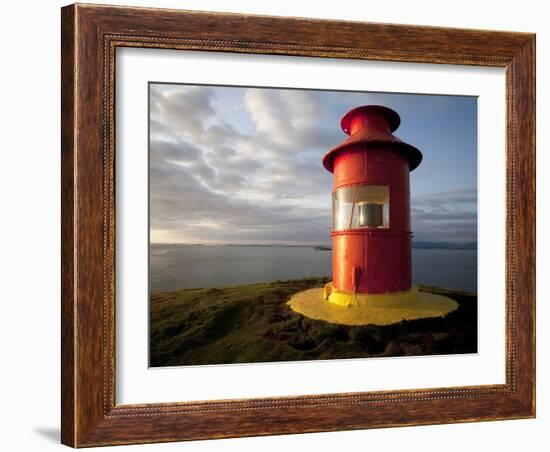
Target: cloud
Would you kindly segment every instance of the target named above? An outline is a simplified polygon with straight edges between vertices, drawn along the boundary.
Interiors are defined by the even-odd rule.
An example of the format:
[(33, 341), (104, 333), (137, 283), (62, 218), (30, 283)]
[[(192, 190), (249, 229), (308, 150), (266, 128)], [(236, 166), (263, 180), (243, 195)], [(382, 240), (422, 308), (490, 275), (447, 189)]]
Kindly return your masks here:
[(412, 226), (415, 239), (423, 241), (444, 241), (477, 242), (477, 192), (471, 188), (430, 194), (411, 198), (411, 207)]
[(211, 88), (192, 86), (186, 86), (168, 87), (165, 85), (152, 85), (150, 93), (150, 114), (155, 123), (168, 127), (177, 132), (182, 132), (194, 136), (200, 135), (204, 130), (203, 125), (206, 120), (215, 114), (213, 103), (214, 92)]
[(226, 241), (250, 241), (266, 242), (281, 241), (286, 243), (316, 240), (320, 244), (326, 241), (330, 213), (297, 206), (287, 206), (236, 198), (226, 194), (214, 192), (200, 182), (202, 177), (191, 167), (183, 167), (163, 162), (151, 167), (151, 230), (169, 231), (174, 240), (228, 242)]
[[(150, 85), (150, 220), (152, 241), (190, 242), (285, 243), (326, 243), (330, 242), (332, 175), (321, 166), (321, 159), (326, 151), (346, 137), (336, 125), (344, 112), (359, 101), (346, 100), (334, 93), (315, 91), (244, 88), (228, 94), (228, 89), (205, 86), (170, 85)], [(416, 240), (442, 240), (475, 237), (476, 221), (475, 191), (455, 191), (414, 198), (412, 216)]]
[(179, 162), (193, 162), (200, 161), (203, 156), (202, 150), (182, 140), (169, 141), (169, 140), (155, 138), (150, 141), (150, 151), (154, 156), (154, 160), (159, 160)]
[(215, 89), (210, 87), (202, 86), (176, 85), (151, 85), (150, 98), (150, 132), (152, 137), (160, 136), (190, 140), (195, 144), (218, 144), (239, 137), (239, 133), (222, 119), (216, 117), (217, 112), (215, 100)]
[(336, 144), (342, 139), (342, 135), (336, 127), (325, 128), (321, 125), (323, 108), (319, 98), (321, 92), (300, 90), (272, 90), (248, 88), (245, 95), (245, 105), (247, 110), (256, 126), (257, 137), (256, 141), (260, 143), (268, 143), (278, 151), (293, 155), (305, 152), (312, 149), (321, 150), (328, 150), (327, 145)]

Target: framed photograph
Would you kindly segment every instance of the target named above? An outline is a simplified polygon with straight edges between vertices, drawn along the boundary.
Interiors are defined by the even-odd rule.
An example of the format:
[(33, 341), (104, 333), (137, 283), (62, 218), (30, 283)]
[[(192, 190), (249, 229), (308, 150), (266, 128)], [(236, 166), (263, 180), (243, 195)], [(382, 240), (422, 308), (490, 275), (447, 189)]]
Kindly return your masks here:
[(535, 417), (535, 38), (534, 34), (75, 4), (62, 8), (62, 443), (78, 447), (523, 418)]

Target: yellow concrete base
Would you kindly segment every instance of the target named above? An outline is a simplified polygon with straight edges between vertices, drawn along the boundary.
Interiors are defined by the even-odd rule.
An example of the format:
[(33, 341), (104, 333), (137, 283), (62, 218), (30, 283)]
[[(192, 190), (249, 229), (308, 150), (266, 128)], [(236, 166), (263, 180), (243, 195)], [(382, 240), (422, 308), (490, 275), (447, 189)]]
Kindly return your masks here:
[(402, 308), (410, 306), (416, 306), (419, 296), (419, 291), (417, 286), (412, 286), (408, 291), (395, 292), (379, 294), (351, 293), (336, 289), (330, 282), (325, 285), (323, 292), (323, 297), (330, 303), (345, 307), (360, 308)]
[(432, 317), (442, 317), (458, 308), (457, 302), (445, 296), (419, 291), (415, 285), (410, 291), (384, 294), (349, 294), (336, 290), (329, 284), (324, 288), (311, 289), (297, 293), (289, 300), (288, 305), (295, 311), (307, 317), (336, 324), (357, 325), (387, 325), (399, 322), (403, 320), (411, 320)]

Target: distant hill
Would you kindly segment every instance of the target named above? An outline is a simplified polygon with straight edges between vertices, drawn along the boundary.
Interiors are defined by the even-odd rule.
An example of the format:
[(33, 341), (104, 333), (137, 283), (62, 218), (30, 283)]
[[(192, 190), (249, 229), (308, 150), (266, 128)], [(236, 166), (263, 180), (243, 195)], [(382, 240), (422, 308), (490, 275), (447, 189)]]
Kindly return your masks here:
[[(239, 247), (267, 247), (304, 248), (313, 248), (320, 251), (328, 251), (332, 250), (332, 245), (310, 245), (288, 244), (256, 244), (252, 243), (244, 244), (232, 244), (234, 243), (225, 244), (207, 245), (199, 243), (188, 243), (158, 244), (153, 243), (150, 245), (165, 246), (216, 246)], [(417, 249), (477, 249), (477, 242), (472, 242), (457, 243), (451, 242), (439, 242), (417, 241), (412, 241), (412, 248)]]
[[(412, 248), (417, 249), (477, 249), (477, 242), (472, 242), (457, 243), (451, 242), (439, 242), (417, 241), (412, 241)], [(306, 245), (284, 244), (228, 244), (224, 246), (243, 247), (299, 247), (310, 248), (312, 247), (317, 250), (324, 251), (328, 251), (332, 250), (332, 246), (328, 245)]]
[[(417, 241), (412, 242), (412, 248), (417, 249), (470, 249), (474, 250), (477, 249), (477, 243), (475, 242), (458, 243), (448, 242), (435, 242)], [(332, 250), (332, 246), (315, 246), (314, 248), (317, 250)]]

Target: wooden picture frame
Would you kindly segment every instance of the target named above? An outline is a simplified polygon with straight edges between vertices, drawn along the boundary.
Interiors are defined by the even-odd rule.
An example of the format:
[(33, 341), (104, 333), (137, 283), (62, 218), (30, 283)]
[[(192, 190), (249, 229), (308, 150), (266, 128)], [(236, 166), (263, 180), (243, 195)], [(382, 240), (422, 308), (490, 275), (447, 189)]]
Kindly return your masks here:
[[(525, 418), (535, 417), (535, 34), (321, 20), (76, 4), (62, 8), (62, 417), (62, 443), (76, 447), (358, 429), (382, 427)], [(181, 402), (139, 405), (116, 405), (115, 400), (115, 124), (114, 85), (117, 47), (137, 47), (374, 60), (504, 67), (506, 71), (506, 383), (501, 385), (461, 387), (200, 402)]]

